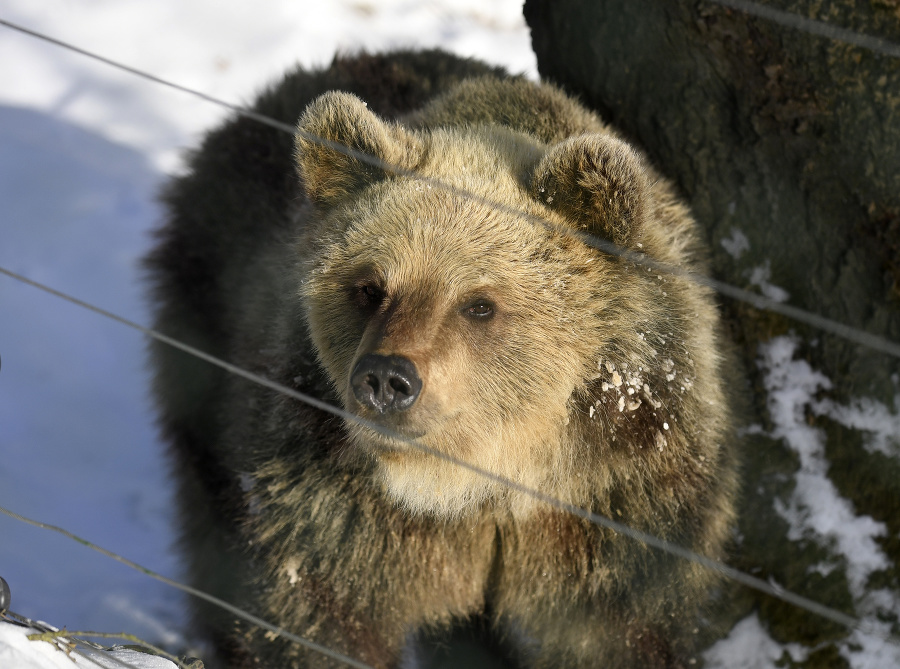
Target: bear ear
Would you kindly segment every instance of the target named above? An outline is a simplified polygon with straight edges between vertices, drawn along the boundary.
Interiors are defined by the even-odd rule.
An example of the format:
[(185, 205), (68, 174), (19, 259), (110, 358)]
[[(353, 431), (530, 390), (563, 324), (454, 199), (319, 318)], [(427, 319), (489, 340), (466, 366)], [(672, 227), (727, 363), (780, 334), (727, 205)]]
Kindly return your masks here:
[(649, 187), (641, 157), (630, 147), (620, 140), (604, 135), (588, 134), (570, 138), (552, 147), (534, 169), (530, 187), (534, 198), (566, 217), (572, 227), (604, 238), (622, 247), (631, 248), (639, 239)]
[[(300, 177), (309, 198), (319, 204), (332, 204), (367, 185), (384, 179), (393, 174), (389, 167), (397, 167), (407, 171), (414, 166), (422, 152), (421, 140), (399, 125), (387, 123), (369, 110), (364, 102), (352, 94), (334, 91), (323, 94), (310, 103), (299, 121), (295, 138), (295, 156)], [(375, 158), (376, 164), (359, 159), (359, 154)], [(346, 147), (351, 150), (349, 155), (341, 150)]]

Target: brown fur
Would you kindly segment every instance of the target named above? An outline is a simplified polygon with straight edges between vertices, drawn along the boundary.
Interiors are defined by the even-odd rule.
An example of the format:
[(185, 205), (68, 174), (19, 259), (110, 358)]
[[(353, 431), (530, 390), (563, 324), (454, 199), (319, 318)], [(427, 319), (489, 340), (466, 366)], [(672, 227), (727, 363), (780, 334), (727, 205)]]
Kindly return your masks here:
[[(736, 480), (717, 313), (708, 289), (590, 248), (563, 230), (584, 231), (691, 270), (705, 269), (694, 223), (668, 183), (596, 117), (552, 87), (498, 76), (477, 64), (431, 53), (345, 59), (320, 76), (322, 89), (344, 71), (379, 71), (378, 81), (415, 81), (417, 104), (379, 116), (354, 94), (330, 91), (311, 100), (301, 117), (294, 151), (303, 191), (265, 185), (270, 176), (244, 164), (239, 120), (212, 136), (193, 162), (194, 173), (173, 185), (168, 197), (174, 215), (150, 264), (156, 271), (161, 327), (206, 344), (238, 364), (329, 400), (443, 453), (718, 559), (730, 528)], [(182, 472), (184, 506), (200, 508), (187, 532), (198, 581), (292, 631), (378, 667), (393, 667), (411, 635), (477, 616), (486, 617), (524, 667), (679, 667), (688, 658), (697, 611), (716, 577), (708, 571), (546, 506), (504, 486), (359, 425), (342, 422), (263, 388), (203, 370), (197, 397), (185, 392), (177, 355), (157, 350), (163, 423), (173, 437)], [(423, 390), (409, 410), (380, 413), (357, 400), (349, 380), (357, 362), (366, 354), (401, 356), (416, 365)], [(332, 666), (329, 660), (240, 624), (229, 642), (264, 667)], [(312, 134), (375, 156), (389, 165), (372, 166), (309, 140)], [(263, 132), (257, 155), (283, 154), (283, 141)], [(185, 254), (197, 255), (206, 283), (191, 286)], [(221, 555), (226, 562), (219, 577), (201, 573)], [(262, 101), (289, 98), (290, 79)], [(212, 626), (220, 638), (232, 625), (224, 617)], [(468, 315), (486, 303), (494, 309), (488, 318)], [(220, 209), (220, 196), (250, 212)], [(518, 215), (517, 211), (553, 223), (550, 228)], [(218, 183), (223, 172), (238, 180)]]

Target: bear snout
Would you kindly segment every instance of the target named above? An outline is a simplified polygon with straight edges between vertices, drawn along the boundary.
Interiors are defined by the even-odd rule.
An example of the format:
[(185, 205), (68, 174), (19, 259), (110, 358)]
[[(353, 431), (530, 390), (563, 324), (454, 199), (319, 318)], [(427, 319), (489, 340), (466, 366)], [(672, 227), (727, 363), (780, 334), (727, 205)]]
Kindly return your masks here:
[(365, 354), (357, 363), (352, 373), (350, 381), (353, 392), (356, 398), (363, 406), (374, 410), (380, 414), (407, 410), (415, 403), (422, 388), (422, 381), (413, 362), (407, 358), (395, 355)]

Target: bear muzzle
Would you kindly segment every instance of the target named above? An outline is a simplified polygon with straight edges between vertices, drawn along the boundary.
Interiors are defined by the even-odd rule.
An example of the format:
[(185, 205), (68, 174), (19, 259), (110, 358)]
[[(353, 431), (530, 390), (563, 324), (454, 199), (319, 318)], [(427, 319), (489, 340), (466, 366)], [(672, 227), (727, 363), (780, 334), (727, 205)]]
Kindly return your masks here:
[(370, 353), (361, 357), (355, 366), (351, 375), (350, 383), (355, 397), (362, 406), (381, 414), (406, 411), (415, 403), (422, 389), (422, 381), (413, 362), (407, 358), (397, 355), (383, 355)]

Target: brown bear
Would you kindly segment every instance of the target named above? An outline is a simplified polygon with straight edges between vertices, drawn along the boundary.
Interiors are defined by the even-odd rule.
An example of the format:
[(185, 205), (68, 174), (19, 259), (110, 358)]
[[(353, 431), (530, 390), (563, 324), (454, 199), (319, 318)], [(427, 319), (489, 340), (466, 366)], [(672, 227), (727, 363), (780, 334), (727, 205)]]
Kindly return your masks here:
[[(736, 469), (719, 318), (709, 288), (585, 243), (582, 232), (690, 271), (706, 270), (696, 225), (668, 182), (592, 113), (550, 85), (533, 83), (473, 61), (433, 51), (342, 57), (325, 70), (293, 73), (258, 99), (255, 111), (298, 126), (296, 137), (241, 116), (212, 132), (164, 194), (170, 216), (150, 257), (159, 330), (272, 380), (344, 408), (368, 424), (336, 417), (160, 344), (152, 347), (162, 427), (170, 441), (183, 518), (182, 538), (193, 583), (294, 633), (374, 667), (398, 667), (411, 640), (465, 623), (483, 630), (517, 667), (681, 667), (690, 661), (699, 613), (717, 576), (708, 570), (555, 508), (497, 480), (434, 455), (435, 451), (713, 558), (721, 558), (733, 518)], [(215, 643), (221, 664), (232, 667), (342, 667), (342, 663), (201, 606), (197, 617)]]

